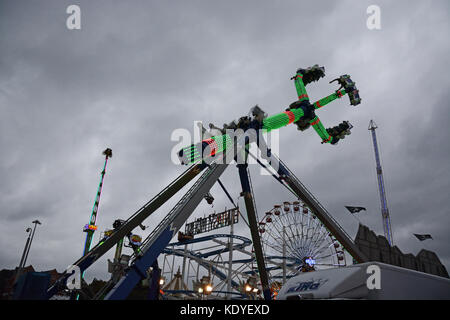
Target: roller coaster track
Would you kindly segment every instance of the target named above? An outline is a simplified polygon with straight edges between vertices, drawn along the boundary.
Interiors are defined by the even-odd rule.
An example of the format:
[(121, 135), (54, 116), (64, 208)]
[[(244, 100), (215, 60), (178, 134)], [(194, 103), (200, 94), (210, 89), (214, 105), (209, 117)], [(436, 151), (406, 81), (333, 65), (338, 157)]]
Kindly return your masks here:
[[(229, 251), (229, 247), (225, 247), (224, 249), (216, 250), (203, 253), (197, 253), (191, 250), (183, 250), (175, 249), (176, 246), (183, 246), (189, 244), (199, 243), (212, 240), (215, 240), (219, 238), (231, 238), (243, 241), (241, 243), (233, 245), (233, 250), (239, 250), (244, 248), (252, 244), (251, 240), (245, 237), (240, 236), (236, 235), (222, 234), (214, 234), (198, 238), (169, 244), (163, 251), (163, 253), (177, 255), (177, 256), (186, 257), (194, 260), (200, 265), (214, 274), (218, 276), (222, 280), (227, 280), (227, 275), (221, 271), (216, 267), (214, 262), (203, 260), (206, 258), (214, 255), (219, 254), (225, 253)], [(234, 281), (231, 282), (233, 288), (239, 291), (239, 284)]]

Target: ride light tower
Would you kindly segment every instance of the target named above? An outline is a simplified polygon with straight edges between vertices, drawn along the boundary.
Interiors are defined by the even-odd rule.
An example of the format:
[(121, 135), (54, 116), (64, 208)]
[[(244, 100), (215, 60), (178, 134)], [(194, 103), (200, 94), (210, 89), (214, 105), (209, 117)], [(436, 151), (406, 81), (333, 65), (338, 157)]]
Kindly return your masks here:
[(93, 237), (94, 232), (97, 230), (97, 226), (95, 225), (97, 218), (98, 208), (102, 189), (104, 177), (105, 176), (107, 163), (109, 158), (112, 157), (112, 151), (109, 147), (101, 153), (105, 156), (105, 160), (102, 172), (101, 173), (101, 177), (96, 196), (95, 201), (89, 222), (89, 223), (84, 226), (83, 231), (86, 232), (86, 239), (83, 251), (83, 256), (89, 252)]
[(377, 126), (373, 120), (370, 120), (368, 130), (372, 131), (372, 137), (374, 149), (376, 163), (377, 177), (380, 197), (382, 218), (383, 222), (384, 234), (386, 238), (391, 246), (393, 245), (393, 238), (390, 219), (385, 190), (381, 164), (380, 159), (376, 136), (375, 129), (377, 129)]

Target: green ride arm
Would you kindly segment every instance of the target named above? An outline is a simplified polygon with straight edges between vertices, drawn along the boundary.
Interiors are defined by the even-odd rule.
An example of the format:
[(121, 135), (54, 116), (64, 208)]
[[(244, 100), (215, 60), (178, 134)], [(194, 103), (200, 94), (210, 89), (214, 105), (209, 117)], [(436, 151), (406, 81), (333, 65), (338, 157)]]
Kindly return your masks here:
[(283, 112), (266, 118), (263, 120), (263, 124), (262, 128), (268, 132), (272, 130), (278, 129), (282, 127), (286, 126), (291, 123), (299, 120), (304, 114), (303, 110), (299, 108), (300, 109), (295, 109), (288, 111)]
[(300, 73), (297, 73), (295, 77), (294, 76), (295, 84), (299, 101), (309, 100), (309, 98), (304, 84), (302, 79), (303, 77), (304, 76)]
[(333, 101), (342, 97), (346, 94), (345, 88), (340, 90), (338, 90), (334, 93), (315, 102), (313, 104), (316, 110), (317, 109), (318, 109)]
[[(319, 118), (317, 116), (309, 122), (316, 132), (321, 138), (323, 143), (329, 143), (332, 141), (332, 137), (328, 133)], [(303, 77), (302, 73), (297, 73), (295, 77), (294, 76), (296, 90), (298, 95), (299, 101), (309, 100), (309, 98), (304, 84), (302, 79)], [(316, 110), (317, 109), (341, 97), (345, 94), (345, 90), (339, 90), (334, 93), (317, 101), (313, 104)], [(292, 110), (292, 111), (301, 110), (301, 109)], [(303, 117), (303, 112), (301, 112), (301, 113)]]
[(190, 164), (194, 164), (203, 161), (203, 151), (206, 146), (212, 146), (211, 150), (214, 150), (214, 153), (211, 155), (219, 154), (223, 152), (231, 147), (233, 143), (232, 139), (229, 134), (223, 134), (225, 135), (215, 136), (204, 140), (199, 143), (191, 145), (182, 149), (182, 152), (185, 156), (185, 160)]
[[(223, 134), (225, 135), (214, 136), (208, 139), (206, 139), (200, 142), (181, 149), (178, 155), (183, 164), (192, 164), (200, 162), (203, 160), (204, 152), (205, 148), (209, 147), (210, 154), (207, 152), (206, 156), (212, 156), (215, 154), (219, 154), (233, 147), (233, 141), (229, 134)], [(262, 125), (262, 129), (266, 132), (284, 127), (300, 119), (304, 114), (303, 109), (294, 109), (270, 116), (264, 119)]]
[(327, 131), (318, 117), (317, 116), (312, 120), (311, 119), (310, 123), (319, 136), (322, 138), (322, 143), (330, 143), (332, 140), (332, 138)]
[[(229, 134), (224, 135), (215, 136), (184, 148), (179, 152), (179, 156), (183, 163), (196, 163), (202, 161), (203, 157), (203, 152), (207, 146), (211, 152), (210, 156), (224, 152), (234, 144)], [(297, 121), (305, 115), (302, 108), (296, 108), (265, 118), (262, 123), (262, 129), (267, 132), (281, 128)], [(309, 104), (309, 98), (303, 80), (303, 74), (298, 71), (294, 77), (293, 77), (299, 101), (307, 101), (309, 106), (318, 109), (337, 99), (347, 94), (345, 89), (338, 90), (332, 94), (321, 99), (311, 104)], [(309, 122), (321, 139), (323, 143), (331, 143), (334, 139), (327, 131), (317, 115)]]

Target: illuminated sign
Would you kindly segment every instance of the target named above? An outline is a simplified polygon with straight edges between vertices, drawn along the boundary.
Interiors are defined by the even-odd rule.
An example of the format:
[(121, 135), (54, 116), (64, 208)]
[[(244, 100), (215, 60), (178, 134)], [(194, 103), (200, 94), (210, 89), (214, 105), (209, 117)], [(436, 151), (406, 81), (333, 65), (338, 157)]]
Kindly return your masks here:
[(316, 264), (316, 261), (311, 257), (305, 260), (305, 262), (310, 266), (312, 266)]
[(238, 208), (234, 208), (220, 213), (215, 213), (203, 218), (199, 218), (192, 222), (186, 224), (185, 229), (185, 235), (194, 235), (214, 230), (234, 224), (238, 223), (239, 213)]

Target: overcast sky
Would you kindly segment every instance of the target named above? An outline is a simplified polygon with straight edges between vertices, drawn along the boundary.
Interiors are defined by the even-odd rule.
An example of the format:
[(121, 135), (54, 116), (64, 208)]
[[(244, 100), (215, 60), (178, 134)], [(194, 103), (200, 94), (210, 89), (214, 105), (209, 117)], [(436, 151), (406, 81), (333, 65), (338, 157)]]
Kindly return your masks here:
[[(85, 235), (81, 229), (89, 220), (104, 158), (101, 153), (107, 146), (114, 150), (106, 174), (97, 223), (100, 231), (110, 228), (116, 218), (126, 219), (186, 168), (170, 162), (170, 153), (175, 143), (170, 138), (174, 129), (181, 128), (192, 130), (195, 120), (221, 125), (246, 114), (256, 103), (269, 114), (281, 112), (296, 99), (295, 87), (290, 78), (298, 68), (318, 64), (325, 67), (327, 77), (306, 87), (313, 101), (334, 92), (336, 85), (327, 82), (343, 74), (350, 74), (360, 90), (362, 102), (358, 107), (350, 106), (347, 96), (316, 112), (327, 128), (348, 119), (354, 126), (352, 134), (335, 146), (320, 144), (320, 139), (312, 129), (301, 133), (293, 126), (280, 130), (280, 156), (353, 238), (359, 222), (346, 211), (345, 205), (365, 206), (368, 210), (358, 214), (359, 220), (379, 234), (383, 234), (373, 148), (368, 123), (373, 118), (376, 123), (395, 244), (404, 252), (416, 254), (423, 248), (435, 251), (450, 271), (450, 211), (448, 202), (450, 190), (449, 78), (446, 71), (450, 62), (449, 19), (449, 1), (98, 1), (8, 1), (0, 0), (0, 260), (0, 269), (18, 266), (26, 238), (26, 229), (35, 218), (40, 220), (28, 260), (38, 271), (56, 268), (61, 271), (81, 256)], [(269, 177), (259, 175), (257, 167), (252, 168), (255, 196), (260, 214), (276, 204), (294, 198)], [(202, 203), (190, 219), (230, 206), (220, 189), (215, 186), (212, 191), (216, 199), (214, 208)], [(81, 7), (81, 30), (68, 30), (66, 9), (72, 3)], [(381, 8), (381, 30), (368, 30), (366, 8), (375, 3)], [(234, 198), (239, 196), (240, 188), (236, 167), (231, 166), (222, 179)], [(105, 259), (113, 256), (111, 252), (87, 271), (87, 278), (108, 278)], [(144, 223), (153, 229), (175, 202), (175, 198)], [(418, 241), (412, 233), (430, 233), (434, 240)], [(250, 236), (243, 223), (237, 227), (240, 234)]]

